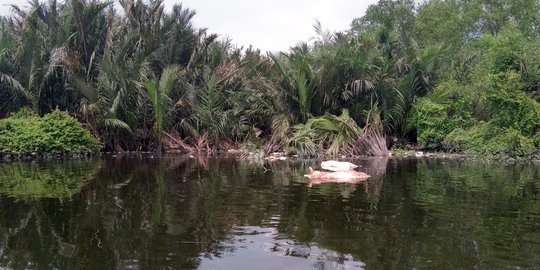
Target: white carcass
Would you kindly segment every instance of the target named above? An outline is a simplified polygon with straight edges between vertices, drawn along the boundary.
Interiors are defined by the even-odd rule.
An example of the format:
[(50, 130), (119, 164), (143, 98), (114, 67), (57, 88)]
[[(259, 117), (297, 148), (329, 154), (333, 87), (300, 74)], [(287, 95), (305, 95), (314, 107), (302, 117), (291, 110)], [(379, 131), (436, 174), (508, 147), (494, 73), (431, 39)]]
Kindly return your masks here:
[(337, 172), (344, 171), (349, 171), (353, 170), (358, 167), (358, 166), (349, 162), (343, 162), (331, 160), (329, 161), (323, 161), (321, 164), (321, 168), (325, 170)]

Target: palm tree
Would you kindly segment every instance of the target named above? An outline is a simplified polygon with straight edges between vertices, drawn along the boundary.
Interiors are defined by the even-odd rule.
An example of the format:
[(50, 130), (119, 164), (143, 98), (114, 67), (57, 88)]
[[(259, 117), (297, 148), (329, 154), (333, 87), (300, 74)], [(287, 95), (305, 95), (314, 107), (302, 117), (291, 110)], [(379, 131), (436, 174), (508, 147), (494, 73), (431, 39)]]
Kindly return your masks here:
[(293, 104), (298, 110), (301, 122), (307, 121), (312, 112), (312, 99), (316, 89), (317, 83), (312, 65), (310, 63), (310, 54), (308, 46), (304, 43), (292, 48), (289, 54), (282, 53), (278, 56), (271, 54), (269, 55), (273, 60), (283, 79), (283, 87)]
[(158, 145), (157, 151), (162, 151), (162, 138), (167, 115), (169, 114), (171, 107), (171, 100), (169, 96), (175, 85), (178, 76), (179, 68), (176, 66), (170, 66), (164, 69), (159, 80), (157, 78), (144, 82), (145, 88), (151, 101), (154, 115), (154, 130)]
[(32, 95), (28, 93), (18, 80), (11, 76), (8, 67), (10, 63), (6, 63), (9, 61), (11, 48), (13, 44), (13, 40), (4, 20), (1, 21), (0, 42), (0, 113), (0, 117), (4, 117), (9, 113), (14, 111), (21, 107), (22, 102), (19, 97), (29, 100), (32, 99)]

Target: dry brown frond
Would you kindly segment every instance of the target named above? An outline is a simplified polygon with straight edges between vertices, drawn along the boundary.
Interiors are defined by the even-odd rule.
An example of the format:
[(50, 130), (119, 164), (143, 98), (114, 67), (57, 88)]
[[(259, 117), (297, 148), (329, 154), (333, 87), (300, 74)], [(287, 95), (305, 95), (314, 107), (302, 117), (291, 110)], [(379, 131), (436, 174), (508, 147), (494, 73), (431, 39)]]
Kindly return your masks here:
[(171, 133), (165, 133), (164, 131), (165, 138), (164, 136), (163, 142), (166, 148), (168, 149), (175, 150), (179, 150), (181, 149), (188, 153), (193, 154), (197, 152), (195, 148), (183, 141), (179, 133), (175, 131)]

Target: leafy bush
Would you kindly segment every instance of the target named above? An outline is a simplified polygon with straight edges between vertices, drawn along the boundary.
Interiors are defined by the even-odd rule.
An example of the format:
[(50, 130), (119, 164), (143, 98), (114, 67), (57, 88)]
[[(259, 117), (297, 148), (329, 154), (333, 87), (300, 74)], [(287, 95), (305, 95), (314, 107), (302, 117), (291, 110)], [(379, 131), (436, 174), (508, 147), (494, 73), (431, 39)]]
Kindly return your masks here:
[(42, 117), (40, 117), (27, 109), (23, 109), (6, 119), (0, 120), (0, 153), (30, 154), (30, 153), (58, 155), (61, 154), (85, 154), (98, 152), (101, 146), (98, 141), (74, 118), (70, 116), (65, 112), (56, 110)]
[(450, 133), (444, 140), (444, 147), (448, 150), (462, 152), (479, 155), (486, 157), (520, 157), (529, 156), (535, 153), (535, 149), (533, 140), (524, 136), (518, 131), (512, 128), (500, 128), (492, 122), (490, 123), (482, 122), (468, 129), (457, 128)]
[(413, 108), (412, 120), (417, 130), (418, 138), (418, 143), (424, 147), (432, 149), (437, 149), (441, 147), (443, 141), (447, 134), (458, 127), (467, 127), (473, 124), (473, 114), (478, 102), (474, 98), (467, 94), (469, 90), (454, 81), (449, 81), (442, 84), (438, 87), (428, 96), (420, 99)]
[(540, 128), (540, 104), (523, 92), (519, 90), (520, 80), (514, 72), (502, 74), (493, 77), (493, 89), (489, 91), (486, 100), (487, 105), (490, 111), (496, 118), (496, 123), (501, 127), (511, 127), (517, 130), (526, 136), (532, 136)]
[(448, 123), (448, 119), (445, 106), (436, 103), (428, 99), (421, 99), (419, 103), (415, 107), (413, 118), (418, 132), (418, 143), (429, 148), (438, 148), (449, 130), (447, 123)]
[(417, 130), (419, 145), (431, 149), (442, 149), (451, 151), (482, 155), (488, 157), (521, 157), (535, 154), (535, 146), (540, 146), (540, 135), (536, 135), (540, 126), (540, 105), (520, 90), (520, 79), (513, 70), (508, 72), (476, 78), (476, 81), (469, 85), (456, 82), (452, 80), (442, 84), (426, 97), (420, 99), (414, 107), (413, 121)]
[(414, 106), (413, 122), (417, 130), (419, 144), (426, 148), (437, 149), (442, 148), (446, 150), (462, 152), (490, 157), (524, 157), (534, 155), (540, 145), (540, 104), (527, 93), (533, 87), (527, 84), (534, 79), (528, 79), (526, 66), (534, 68), (537, 64), (522, 55), (522, 49), (525, 43), (522, 36), (507, 29), (497, 36), (484, 36), (466, 46), (464, 50), (476, 53), (464, 53), (463, 63), (470, 63), (468, 77), (459, 76), (459, 71), (455, 74), (456, 78), (450, 78), (436, 87), (432, 92), (418, 101)]
[(540, 132), (537, 132), (531, 139), (534, 146), (535, 147), (539, 149), (540, 149)]

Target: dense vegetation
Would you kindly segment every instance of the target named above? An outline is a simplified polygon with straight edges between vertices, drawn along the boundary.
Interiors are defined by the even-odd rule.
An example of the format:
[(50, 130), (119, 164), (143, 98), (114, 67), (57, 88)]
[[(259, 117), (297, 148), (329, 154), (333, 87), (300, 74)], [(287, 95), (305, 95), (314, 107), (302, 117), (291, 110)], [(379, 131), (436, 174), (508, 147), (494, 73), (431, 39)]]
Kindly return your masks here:
[(99, 152), (100, 144), (77, 120), (66, 113), (56, 110), (41, 117), (28, 110), (23, 109), (6, 119), (0, 120), (0, 156), (10, 157), (33, 156), (39, 155), (44, 156), (83, 156)]
[(101, 142), (106, 150), (160, 150), (166, 147), (194, 151), (212, 151), (243, 147), (259, 148), (267, 152), (285, 150), (308, 156), (328, 154), (385, 154), (387, 145), (400, 146), (417, 143), (421, 147), (440, 150), (461, 151), (492, 156), (528, 156), (536, 153), (540, 143), (540, 115), (539, 98), (540, 62), (538, 28), (540, 24), (540, 4), (535, 0), (470, 0), (432, 0), (417, 4), (410, 0), (382, 0), (369, 8), (364, 16), (354, 20), (347, 31), (331, 33), (316, 22), (314, 40), (292, 46), (288, 52), (264, 54), (254, 48), (235, 48), (231, 43), (192, 25), (191, 20), (196, 12), (179, 5), (166, 13), (162, 1), (119, 0), (121, 13), (111, 3), (97, 0), (71, 0), (61, 4), (54, 0), (44, 3), (34, 0), (28, 10), (14, 7), (12, 16), (2, 18), (0, 40), (0, 117), (4, 117), (24, 106), (29, 106), (42, 115), (57, 108), (67, 111), (84, 123)]

